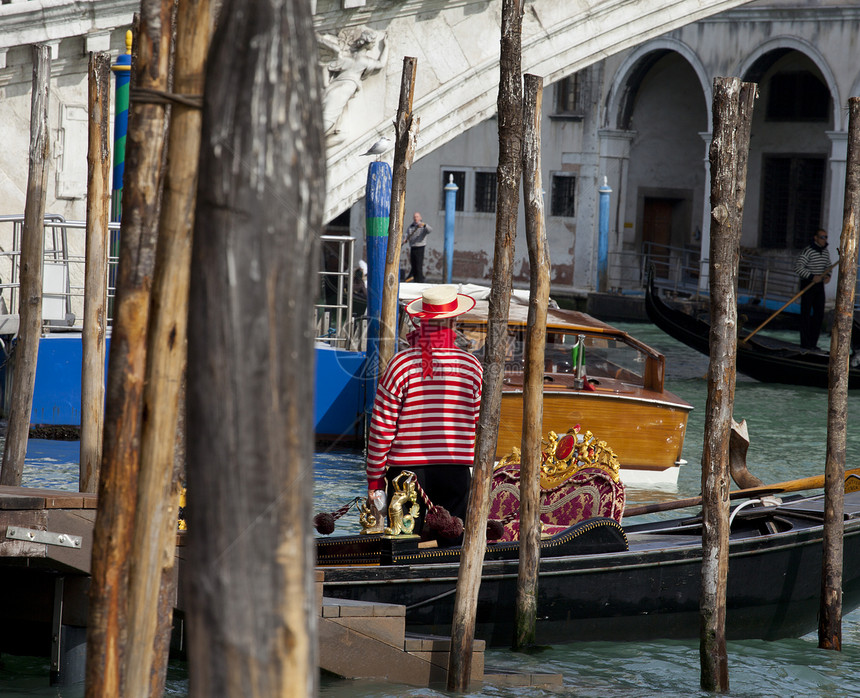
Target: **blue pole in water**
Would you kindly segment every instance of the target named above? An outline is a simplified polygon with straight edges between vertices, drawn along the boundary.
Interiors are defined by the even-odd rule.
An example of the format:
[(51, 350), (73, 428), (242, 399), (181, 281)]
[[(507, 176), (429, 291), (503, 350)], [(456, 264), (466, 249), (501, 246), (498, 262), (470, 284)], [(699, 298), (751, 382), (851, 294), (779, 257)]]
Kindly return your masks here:
[(449, 175), (449, 182), (444, 186), (445, 196), (445, 222), (444, 245), (445, 271), (444, 277), (445, 283), (451, 283), (452, 277), (453, 255), (455, 232), (456, 196), (459, 187), (453, 182), (453, 175)]
[(607, 292), (608, 255), (610, 203), (610, 196), (612, 189), (608, 186), (606, 177), (604, 177), (604, 183), (599, 189), (599, 224), (598, 257), (597, 290), (601, 292)]
[(366, 370), (367, 382), (366, 405), (367, 409), (371, 408), (375, 396), (379, 353), (380, 321), (388, 239), (391, 193), (391, 168), (386, 162), (372, 162), (368, 169), (365, 198), (366, 208), (366, 240), (368, 272), (367, 285), (367, 311), (368, 319), (366, 357)]

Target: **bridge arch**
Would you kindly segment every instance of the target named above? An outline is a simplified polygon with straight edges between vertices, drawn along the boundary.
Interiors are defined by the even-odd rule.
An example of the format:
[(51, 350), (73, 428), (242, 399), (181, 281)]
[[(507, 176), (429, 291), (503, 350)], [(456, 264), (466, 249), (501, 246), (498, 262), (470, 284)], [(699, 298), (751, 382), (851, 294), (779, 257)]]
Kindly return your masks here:
[(622, 130), (629, 130), (633, 106), (641, 81), (654, 64), (672, 51), (682, 56), (694, 71), (701, 86), (707, 109), (708, 124), (711, 122), (712, 85), (708, 72), (700, 58), (688, 44), (671, 37), (662, 37), (643, 44), (627, 56), (615, 74), (606, 102), (604, 117), (604, 127)]
[(788, 36), (775, 37), (759, 46), (738, 66), (737, 72), (745, 81), (759, 82), (761, 78), (777, 59), (789, 51), (796, 51), (802, 54), (812, 62), (820, 72), (831, 96), (832, 122), (832, 130), (841, 131), (847, 127), (843, 122), (840, 96), (838, 83), (828, 63), (819, 50), (811, 43), (803, 38)]

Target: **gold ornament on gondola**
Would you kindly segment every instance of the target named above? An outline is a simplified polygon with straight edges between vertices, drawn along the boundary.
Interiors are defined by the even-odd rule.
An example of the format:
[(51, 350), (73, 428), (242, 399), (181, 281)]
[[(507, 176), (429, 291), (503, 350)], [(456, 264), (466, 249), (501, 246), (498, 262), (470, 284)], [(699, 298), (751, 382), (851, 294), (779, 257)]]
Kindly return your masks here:
[[(608, 473), (616, 483), (620, 479), (620, 463), (617, 456), (605, 441), (599, 440), (589, 431), (582, 432), (580, 425), (576, 425), (560, 437), (553, 431), (549, 431), (546, 439), (542, 441), (541, 488), (547, 490), (555, 488), (583, 468), (599, 468)], [(511, 453), (502, 458), (496, 466), (497, 470), (509, 464), (517, 464), (521, 462), (521, 450), (515, 447)]]
[(389, 526), (385, 528), (385, 534), (390, 536), (407, 535), (413, 535), (415, 524), (420, 511), (417, 502), (417, 492), (415, 475), (409, 471), (403, 471), (396, 477), (392, 483), (394, 490), (388, 509)]
[(366, 498), (361, 505), (359, 513), (359, 520), (362, 527), (361, 534), (371, 534), (382, 533), (384, 528), (384, 519), (383, 514), (376, 509)]
[(392, 481), (393, 493), (388, 508), (388, 516), (389, 526), (385, 526), (385, 516), (369, 502), (365, 500), (361, 506), (359, 517), (362, 527), (361, 534), (376, 534), (383, 533), (388, 536), (412, 536), (420, 511), (417, 501), (418, 496), (417, 483), (414, 473), (407, 471), (403, 471)]

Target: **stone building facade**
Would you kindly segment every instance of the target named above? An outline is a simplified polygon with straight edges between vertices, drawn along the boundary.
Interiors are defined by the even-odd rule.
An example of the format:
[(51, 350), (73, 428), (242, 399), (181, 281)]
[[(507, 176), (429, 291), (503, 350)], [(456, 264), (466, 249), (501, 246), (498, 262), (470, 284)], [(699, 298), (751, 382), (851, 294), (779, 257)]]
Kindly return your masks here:
[[(837, 232), (841, 224), (845, 169), (847, 98), (860, 93), (856, 53), (860, 8), (850, 0), (675, 0), (527, 0), (523, 24), (523, 71), (545, 76), (542, 155), (547, 221), (555, 289), (582, 292), (595, 288), (598, 247), (598, 189), (605, 179), (611, 189), (609, 231), (609, 287), (628, 289), (640, 283), (635, 267), (646, 243), (662, 244), (698, 260), (707, 249), (709, 225), (707, 206), (711, 87), (714, 76), (737, 76), (760, 84), (753, 127), (742, 245), (760, 252), (789, 257), (816, 224)], [(487, 281), (491, 275), (498, 143), (493, 114), (497, 87), (499, 0), (317, 0), (314, 4), (318, 35), (328, 37), (329, 56), (321, 39), (320, 67), (332, 81), (355, 58), (368, 63), (336, 124), (328, 152), (328, 230), (364, 236), (364, 209), (360, 199), (368, 160), (360, 154), (381, 135), (392, 135), (403, 55), (419, 56), (414, 109), (421, 122), (416, 159), (407, 184), (407, 222), (417, 209), (436, 230), (428, 239), (426, 268), (431, 279), (442, 279), (444, 214), (442, 186), (452, 175), (459, 185), (453, 277), (459, 281)], [(34, 0), (0, 3), (0, 214), (22, 214), (27, 171), (31, 43), (49, 43), (53, 54), (50, 120), (52, 155), (47, 211), (72, 219), (83, 219), (86, 175), (86, 68), (88, 51), (124, 52), (125, 33), (141, 3), (131, 0)], [(515, 266), (515, 283), (526, 286), (530, 274), (521, 215)]]
[[(606, 181), (612, 190), (609, 226), (609, 288), (641, 288), (637, 265), (650, 242), (695, 262), (707, 258), (709, 238), (709, 148), (711, 137), (711, 95), (714, 76), (736, 76), (759, 85), (752, 130), (741, 247), (761, 255), (793, 257), (819, 225), (829, 229), (834, 250), (842, 222), (847, 136), (847, 99), (860, 94), (860, 65), (856, 60), (860, 30), (860, 7), (851, 2), (786, 2), (759, 0), (680, 28), (613, 55), (544, 87), (542, 128), (542, 171), (554, 291), (588, 291), (597, 287), (598, 225), (598, 188)], [(442, 278), (444, 207), (442, 188), (452, 173), (459, 185), (453, 277), (459, 281), (483, 281), (491, 277), (495, 215), (490, 190), (494, 191), (498, 148), (496, 122), (491, 119), (423, 157), (410, 171), (407, 192), (407, 220), (416, 209), (440, 232), (428, 238), (427, 263), (432, 277)], [(525, 286), (529, 275), (523, 219), (520, 214), (514, 283)]]

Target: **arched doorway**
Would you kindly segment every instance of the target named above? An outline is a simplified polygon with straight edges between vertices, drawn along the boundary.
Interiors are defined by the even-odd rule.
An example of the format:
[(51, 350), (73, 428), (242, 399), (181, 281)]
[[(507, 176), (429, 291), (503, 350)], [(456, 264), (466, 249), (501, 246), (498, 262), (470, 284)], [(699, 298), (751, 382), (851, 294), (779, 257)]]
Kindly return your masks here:
[(635, 134), (631, 142), (626, 194), (627, 226), (634, 227), (636, 247), (654, 262), (658, 277), (677, 278), (696, 274), (699, 254), (700, 227), (704, 202), (705, 172), (703, 165), (704, 149), (701, 133), (708, 129), (708, 111), (699, 76), (685, 57), (673, 50), (657, 50), (641, 58), (636, 69), (630, 72), (624, 108), (619, 112), (620, 127)]

